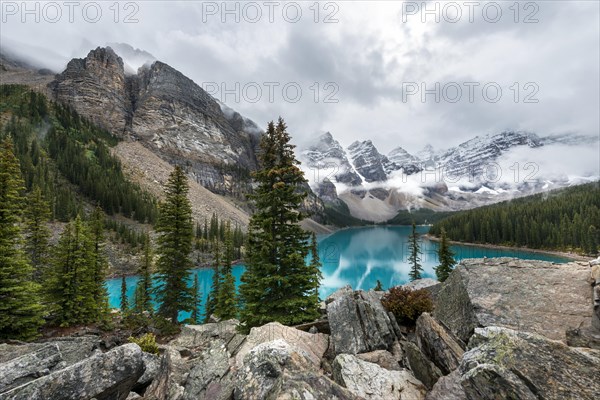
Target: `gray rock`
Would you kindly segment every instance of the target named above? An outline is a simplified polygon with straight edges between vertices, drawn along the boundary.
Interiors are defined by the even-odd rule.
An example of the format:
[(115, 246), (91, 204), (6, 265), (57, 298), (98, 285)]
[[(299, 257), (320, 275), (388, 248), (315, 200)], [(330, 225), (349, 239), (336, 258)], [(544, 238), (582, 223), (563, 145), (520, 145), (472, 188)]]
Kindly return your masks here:
[(434, 279), (430, 278), (421, 278), (423, 279), (418, 279), (405, 284), (401, 286), (408, 289), (416, 290), (429, 288), (441, 284), (440, 282)]
[(178, 400), (182, 398), (184, 391), (183, 383), (189, 372), (189, 368), (177, 350), (173, 347), (167, 346), (161, 358), (161, 363), (159, 369), (159, 373), (144, 393), (144, 397), (150, 400)]
[(391, 350), (395, 341), (399, 338), (396, 332), (392, 321), (380, 302), (378, 293), (371, 291), (367, 292), (361, 291), (350, 292), (344, 288), (341, 293), (337, 292), (330, 296), (333, 300), (328, 303), (327, 310), (331, 333), (330, 341), (335, 354), (355, 354), (379, 350)]
[(360, 397), (366, 399), (412, 399), (417, 400), (425, 398), (426, 391), (426, 387), (407, 370), (391, 371), (384, 369), (378, 365), (361, 360), (354, 355), (346, 354), (340, 354), (335, 359), (333, 365), (333, 375), (336, 382), (345, 387), (351, 392)]
[(144, 398), (137, 393), (135, 392), (130, 392), (126, 399), (127, 400), (139, 400)]
[(421, 351), (430, 360), (441, 370), (445, 376), (457, 368), (464, 353), (463, 349), (433, 317), (429, 313), (424, 313), (417, 319), (416, 326), (416, 332), (417, 342)]
[(239, 321), (231, 319), (233, 320), (222, 321), (217, 323), (209, 323), (201, 325), (185, 325), (177, 338), (169, 343), (174, 346), (191, 348), (208, 345), (213, 339), (220, 339), (225, 343), (229, 343), (237, 334), (237, 328), (239, 325)]
[(431, 391), (426, 395), (426, 400), (466, 400), (467, 398), (460, 382), (460, 375), (458, 371), (455, 371), (448, 375), (441, 377), (436, 383)]
[(58, 346), (62, 358), (66, 365), (71, 365), (84, 359), (92, 355), (96, 349), (100, 347), (100, 339), (96, 336), (82, 336), (78, 337), (58, 337), (51, 340), (39, 343), (7, 344), (0, 344), (0, 363), (2, 363), (38, 350), (47, 346)]
[(566, 340), (565, 331), (570, 328), (591, 326), (590, 288), (588, 283), (589, 267), (577, 263), (555, 264), (549, 262), (508, 258), (464, 259), (444, 284), (437, 298), (433, 315), (459, 339), (466, 343), (476, 327), (499, 326), (539, 333), (551, 339)]
[(390, 370), (402, 370), (398, 359), (393, 354), (388, 351), (384, 350), (377, 350), (371, 352), (355, 355), (361, 360), (376, 364), (385, 369)]
[(236, 362), (236, 366), (242, 365), (247, 354), (258, 345), (267, 342), (271, 342), (280, 339), (284, 341), (300, 352), (302, 352), (315, 368), (319, 368), (321, 360), (327, 349), (329, 344), (328, 335), (319, 333), (313, 334), (290, 327), (285, 326), (277, 322), (273, 322), (259, 327), (252, 328), (245, 341), (235, 356)]
[(478, 328), (469, 345), (470, 350), (465, 353), (459, 369), (461, 384), (468, 399), (473, 400), (500, 399), (539, 399), (552, 400), (575, 399), (596, 399), (600, 390), (600, 351), (588, 349), (567, 347), (563, 342), (548, 339), (540, 335), (498, 327)]
[(425, 385), (428, 389), (432, 389), (436, 383), (443, 375), (439, 368), (425, 356), (415, 344), (411, 342), (405, 342), (404, 347), (408, 366), (415, 377)]
[(142, 352), (139, 346), (135, 344), (127, 344), (105, 353), (101, 353), (61, 370), (22, 385), (0, 395), (0, 400), (62, 400), (81, 399), (112, 400), (122, 400), (126, 399), (132, 388), (144, 371), (144, 366), (142, 358)]
[(154, 354), (143, 352), (142, 354), (142, 358), (144, 365), (144, 372), (137, 382), (133, 389), (136, 391), (141, 391), (150, 385), (153, 380), (158, 376), (161, 361), (159, 356)]
[(585, 347), (600, 350), (600, 331), (591, 326), (587, 328), (579, 328), (571, 329), (567, 330), (566, 335), (566, 340), (568, 345), (572, 347)]
[(0, 364), (0, 393), (50, 373), (50, 370), (63, 360), (58, 346), (49, 344), (42, 347), (34, 351)]
[(203, 399), (212, 400), (230, 399), (233, 392), (233, 382), (230, 375), (227, 375), (230, 369), (230, 364), (229, 355), (224, 345), (219, 341), (213, 341), (209, 347), (200, 356), (198, 360), (195, 360), (193, 366), (183, 384), (184, 389), (183, 400), (199, 400)]
[(318, 399), (359, 399), (350, 392), (321, 374), (308, 355), (301, 349), (292, 346), (281, 338), (271, 342), (265, 342), (258, 345), (246, 354), (243, 364), (235, 380), (235, 387), (234, 396), (235, 400), (248, 399), (303, 399), (307, 400)]

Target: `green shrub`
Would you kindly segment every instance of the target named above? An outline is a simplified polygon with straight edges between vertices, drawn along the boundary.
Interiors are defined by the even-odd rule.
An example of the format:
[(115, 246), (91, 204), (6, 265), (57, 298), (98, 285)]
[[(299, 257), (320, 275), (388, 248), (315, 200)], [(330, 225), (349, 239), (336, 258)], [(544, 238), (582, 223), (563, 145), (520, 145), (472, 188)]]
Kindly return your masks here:
[(390, 289), (382, 298), (382, 303), (386, 310), (393, 313), (399, 323), (405, 325), (414, 325), (418, 317), (424, 312), (431, 312), (433, 309), (433, 301), (429, 292), (425, 289), (413, 290), (398, 286)]
[(137, 338), (133, 337), (129, 337), (128, 339), (130, 343), (135, 343), (139, 345), (142, 351), (153, 354), (159, 354), (158, 346), (156, 342), (156, 338), (154, 334), (150, 333), (141, 336)]

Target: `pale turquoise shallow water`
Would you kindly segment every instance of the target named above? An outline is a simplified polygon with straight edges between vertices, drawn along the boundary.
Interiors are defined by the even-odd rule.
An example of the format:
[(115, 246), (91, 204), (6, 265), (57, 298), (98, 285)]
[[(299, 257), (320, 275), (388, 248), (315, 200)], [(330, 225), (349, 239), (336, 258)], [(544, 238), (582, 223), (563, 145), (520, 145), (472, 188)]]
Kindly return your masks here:
[[(408, 279), (409, 266), (407, 262), (408, 252), (407, 241), (411, 228), (407, 226), (389, 226), (387, 227), (373, 227), (342, 230), (329, 235), (323, 235), (318, 238), (320, 256), (322, 264), (323, 279), (320, 291), (321, 297), (324, 298), (344, 285), (350, 285), (355, 289), (369, 289), (374, 287), (378, 278), (385, 288), (406, 283)], [(519, 250), (500, 249), (472, 246), (452, 245), (456, 259), (491, 257), (514, 257), (549, 261), (561, 263), (569, 260), (556, 256)], [(435, 241), (421, 240), (424, 277), (436, 278), (433, 268), (438, 264), (436, 251), (439, 246)], [(198, 269), (193, 272), (197, 274), (202, 295), (202, 305), (204, 305), (211, 286), (213, 269)], [(107, 280), (110, 306), (118, 309), (120, 302), (121, 278)], [(132, 299), (138, 276), (126, 277), (128, 289), (128, 297)], [(244, 268), (241, 264), (232, 269), (238, 285)], [(419, 233), (427, 233), (428, 227), (418, 227)], [(184, 319), (189, 316), (182, 312), (179, 319)]]

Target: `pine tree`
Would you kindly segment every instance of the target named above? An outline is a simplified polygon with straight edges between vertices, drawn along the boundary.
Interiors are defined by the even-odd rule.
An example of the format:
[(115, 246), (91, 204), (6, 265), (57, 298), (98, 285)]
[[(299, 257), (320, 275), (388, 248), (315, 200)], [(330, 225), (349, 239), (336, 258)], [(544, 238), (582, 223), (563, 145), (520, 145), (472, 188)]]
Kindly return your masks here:
[(12, 142), (8, 139), (4, 139), (0, 145), (0, 339), (31, 339), (37, 336), (39, 327), (43, 324), (44, 311), (39, 298), (40, 286), (32, 281), (32, 268), (27, 259), (26, 254), (22, 251), (23, 241), (20, 229), (23, 199), (21, 195), (23, 185), (18, 162), (13, 151)]
[(376, 285), (374, 289), (372, 290), (377, 291), (384, 291), (383, 285), (382, 284), (380, 280), (379, 279), (376, 281)]
[(109, 310), (108, 295), (105, 283), (105, 278), (108, 267), (108, 261), (104, 251), (104, 216), (100, 207), (96, 207), (91, 216), (89, 223), (89, 228), (93, 249), (92, 251), (93, 261), (91, 287), (91, 292), (96, 308), (92, 316), (93, 320), (98, 320), (107, 316)]
[(34, 187), (28, 197), (27, 206), (25, 211), (26, 231), (26, 249), (31, 261), (34, 271), (33, 276), (35, 281), (40, 282), (43, 270), (47, 265), (48, 253), (49, 249), (48, 244), (48, 240), (50, 236), (50, 231), (47, 225), (51, 215), (49, 204), (44, 198), (40, 187)]
[(69, 326), (84, 323), (94, 322), (97, 308), (93, 294), (94, 283), (92, 282), (94, 275), (95, 261), (93, 253), (93, 245), (88, 232), (80, 217), (78, 215), (75, 220), (67, 224), (57, 244), (54, 248), (50, 267), (48, 268), (44, 286), (47, 292), (48, 300), (54, 306), (53, 314), (55, 321), (62, 326)]
[(213, 259), (213, 276), (212, 280), (211, 291), (207, 298), (207, 302), (205, 310), (205, 322), (208, 322), (213, 314), (216, 316), (219, 311), (218, 309), (219, 303), (218, 304), (219, 299), (218, 298), (220, 290), (221, 276), (221, 251), (218, 238), (217, 237), (213, 243), (213, 252), (214, 250)]
[(249, 240), (246, 260), (247, 268), (242, 278), (240, 289), (241, 317), (245, 330), (272, 321), (277, 321), (286, 324), (295, 324), (315, 319), (318, 315), (318, 297), (315, 292), (317, 278), (311, 265), (306, 265), (305, 260), (310, 248), (308, 235), (298, 224), (305, 216), (299, 209), (307, 194), (302, 187), (306, 181), (296, 159), (285, 124), (280, 117), (276, 128), (271, 121), (261, 139), (260, 168), (255, 174), (258, 186), (252, 198), (255, 202), (256, 210), (251, 219), (249, 227)]
[(224, 255), (221, 270), (219, 287), (219, 291), (217, 299), (217, 316), (223, 320), (232, 319), (237, 317), (237, 304), (235, 284), (235, 280), (232, 271), (233, 254), (234, 250), (233, 245), (233, 240), (231, 228), (231, 224), (228, 222), (225, 229)]
[(200, 291), (198, 279), (198, 275), (194, 273), (193, 295), (193, 299), (191, 319), (192, 319), (193, 323), (200, 323), (200, 306), (201, 308), (200, 300), (201, 296)]
[(139, 271), (140, 278), (137, 284), (135, 294), (135, 308), (137, 312), (141, 312), (145, 311), (152, 312), (153, 310), (151, 301), (152, 279), (152, 253), (149, 234), (144, 235), (143, 254), (142, 260), (138, 273)]
[(420, 247), (418, 239), (418, 235), (416, 231), (416, 225), (413, 220), (412, 227), (412, 231), (409, 237), (409, 250), (410, 254), (408, 260), (411, 267), (409, 274), (410, 281), (413, 281), (421, 278), (422, 267), (420, 263), (421, 260), (420, 255)]
[(120, 302), (120, 309), (122, 314), (127, 314), (129, 310), (129, 304), (127, 294), (127, 284), (125, 275), (122, 275), (121, 285)]
[(311, 271), (311, 274), (313, 278), (314, 290), (315, 294), (318, 299), (319, 293), (319, 284), (322, 277), (321, 268), (320, 258), (318, 252), (318, 246), (316, 236), (317, 235), (313, 232), (311, 236), (311, 243), (310, 247), (311, 259), (310, 267)]
[(159, 235), (157, 248), (158, 258), (156, 266), (157, 270), (158, 283), (155, 288), (156, 298), (160, 305), (158, 311), (159, 315), (169, 319), (176, 324), (179, 311), (191, 311), (193, 298), (191, 289), (186, 283), (193, 265), (189, 257), (192, 248), (193, 238), (193, 229), (191, 205), (187, 196), (189, 190), (186, 175), (178, 165), (171, 174), (166, 186), (166, 200), (159, 206), (160, 212), (156, 229)]
[(438, 259), (440, 264), (435, 268), (437, 278), (440, 282), (444, 282), (448, 277), (456, 264), (456, 262), (454, 258), (454, 254), (450, 248), (447, 237), (446, 232), (443, 227), (441, 230), (441, 238), (439, 247), (438, 252)]

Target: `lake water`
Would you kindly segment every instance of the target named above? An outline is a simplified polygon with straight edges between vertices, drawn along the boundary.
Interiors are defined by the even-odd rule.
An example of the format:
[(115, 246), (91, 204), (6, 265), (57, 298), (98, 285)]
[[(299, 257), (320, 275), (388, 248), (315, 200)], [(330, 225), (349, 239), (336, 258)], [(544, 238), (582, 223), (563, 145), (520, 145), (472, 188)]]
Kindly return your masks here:
[[(408, 282), (409, 265), (407, 261), (408, 255), (408, 236), (411, 230), (410, 226), (390, 226), (346, 229), (327, 235), (318, 236), (319, 253), (322, 265), (323, 278), (320, 291), (321, 297), (324, 298), (342, 286), (350, 285), (355, 289), (370, 289), (376, 286), (376, 281), (380, 280), (385, 288)], [(456, 259), (490, 257), (514, 257), (563, 263), (570, 260), (561, 257), (540, 253), (506, 249), (497, 249), (475, 246), (452, 245)], [(435, 278), (434, 267), (438, 264), (437, 255), (438, 243), (427, 240), (421, 240), (421, 262), (424, 270), (423, 277)], [(204, 305), (212, 283), (213, 269), (199, 269), (194, 271), (198, 276), (202, 299), (202, 305)], [(107, 280), (110, 306), (118, 309), (120, 302), (121, 278)], [(129, 299), (131, 303), (138, 277), (132, 276), (126, 278)], [(243, 264), (232, 269), (238, 285), (244, 269)], [(426, 233), (430, 228), (423, 226), (417, 228), (420, 233)], [(182, 312), (179, 319), (184, 319), (189, 316)]]

